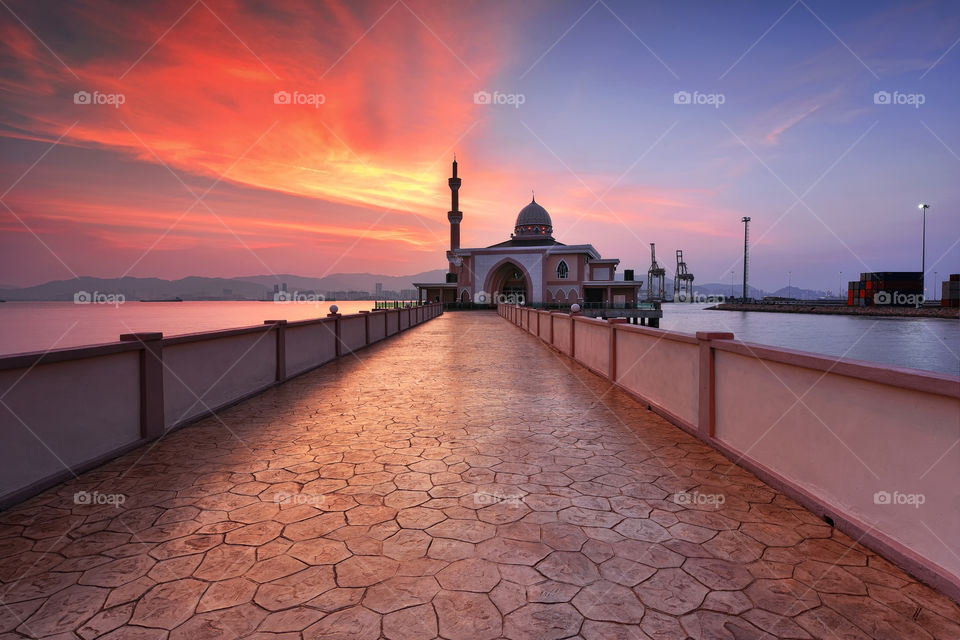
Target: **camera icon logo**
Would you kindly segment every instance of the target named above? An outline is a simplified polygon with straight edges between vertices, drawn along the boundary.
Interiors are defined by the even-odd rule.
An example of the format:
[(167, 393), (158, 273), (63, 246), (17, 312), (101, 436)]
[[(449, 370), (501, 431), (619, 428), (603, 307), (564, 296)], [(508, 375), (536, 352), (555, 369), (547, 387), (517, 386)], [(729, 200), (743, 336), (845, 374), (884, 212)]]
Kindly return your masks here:
[(492, 96), (489, 92), (485, 91), (476, 91), (473, 96), (474, 103), (484, 105), (491, 104), (492, 100)]
[(878, 91), (874, 93), (873, 99), (875, 104), (882, 105), (891, 104), (891, 94), (886, 91)]
[(290, 293), (285, 291), (281, 291), (274, 294), (274, 302), (279, 303), (290, 303), (293, 299)]
[(679, 91), (673, 94), (673, 99), (674, 103), (679, 105), (682, 104), (691, 104), (692, 100), (690, 92), (685, 91)]
[(74, 294), (74, 304), (92, 304), (92, 296), (89, 292), (83, 291), (79, 291)]
[(874, 303), (878, 305), (886, 305), (891, 303), (891, 293), (884, 291), (879, 291), (874, 296)]
[(74, 503), (80, 505), (88, 505), (92, 503), (92, 497), (90, 493), (82, 490), (74, 493)]
[(880, 505), (886, 505), (891, 504), (891, 493), (884, 491), (879, 491), (874, 494), (873, 499), (875, 504)]
[(273, 98), (274, 103), (280, 105), (286, 105), (291, 104), (291, 95), (289, 92), (280, 90), (274, 93)]
[(86, 91), (79, 91), (74, 93), (73, 98), (74, 103), (79, 105), (90, 104), (92, 103), (92, 97), (90, 93)]

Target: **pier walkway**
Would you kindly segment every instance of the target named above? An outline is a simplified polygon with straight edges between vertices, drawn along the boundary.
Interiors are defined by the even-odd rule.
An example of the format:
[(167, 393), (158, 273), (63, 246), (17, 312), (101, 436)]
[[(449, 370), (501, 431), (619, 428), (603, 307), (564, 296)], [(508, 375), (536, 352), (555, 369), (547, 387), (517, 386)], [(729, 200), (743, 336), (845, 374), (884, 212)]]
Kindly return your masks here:
[(491, 313), (451, 313), (283, 384), (0, 513), (0, 639), (38, 637), (137, 640), (229, 638), (287, 639), (540, 638), (654, 639), (867, 638), (960, 638), (960, 606), (921, 584), (610, 385)]

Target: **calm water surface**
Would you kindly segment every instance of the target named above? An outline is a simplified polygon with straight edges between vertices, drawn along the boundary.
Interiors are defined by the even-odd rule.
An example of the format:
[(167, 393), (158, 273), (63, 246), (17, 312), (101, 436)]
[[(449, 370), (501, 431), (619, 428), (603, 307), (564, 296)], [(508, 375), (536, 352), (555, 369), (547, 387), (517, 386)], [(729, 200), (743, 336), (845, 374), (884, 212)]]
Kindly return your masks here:
[[(745, 341), (886, 364), (960, 375), (960, 320), (909, 318), (879, 318), (750, 312), (710, 311), (703, 305), (666, 304), (661, 328), (690, 333), (701, 331), (728, 331)], [(137, 331), (159, 331), (171, 335), (262, 324), (267, 319), (299, 320), (326, 316), (330, 303), (312, 304), (294, 303), (213, 301), (209, 302), (156, 303), (129, 302), (117, 307), (106, 305), (77, 305), (65, 302), (22, 303), (12, 302), (0, 304), (0, 355), (116, 341), (121, 333)], [(373, 301), (338, 301), (341, 314), (373, 309)]]
[(690, 333), (697, 331), (731, 331), (738, 340), (910, 368), (960, 375), (960, 320), (931, 318), (901, 318), (816, 315), (761, 312), (715, 311), (707, 310), (708, 305), (665, 304), (661, 328)]
[(285, 319), (289, 321), (325, 317), (331, 304), (336, 304), (343, 315), (374, 308), (374, 301), (342, 301), (318, 303), (290, 303), (231, 301), (200, 301), (196, 302), (165, 302), (153, 303), (129, 302), (116, 306), (105, 304), (79, 305), (67, 302), (8, 302), (0, 304), (0, 354), (25, 352), (118, 341), (120, 334), (147, 331), (161, 331), (166, 336), (264, 324), (264, 320)]

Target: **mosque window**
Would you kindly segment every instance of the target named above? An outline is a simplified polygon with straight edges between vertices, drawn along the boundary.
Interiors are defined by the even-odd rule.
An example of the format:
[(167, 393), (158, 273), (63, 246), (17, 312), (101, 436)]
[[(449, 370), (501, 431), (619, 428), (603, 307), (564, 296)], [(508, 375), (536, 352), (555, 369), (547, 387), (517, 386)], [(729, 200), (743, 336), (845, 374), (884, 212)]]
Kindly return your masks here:
[(567, 279), (569, 276), (569, 269), (567, 263), (563, 260), (561, 260), (557, 267), (557, 277), (560, 279)]

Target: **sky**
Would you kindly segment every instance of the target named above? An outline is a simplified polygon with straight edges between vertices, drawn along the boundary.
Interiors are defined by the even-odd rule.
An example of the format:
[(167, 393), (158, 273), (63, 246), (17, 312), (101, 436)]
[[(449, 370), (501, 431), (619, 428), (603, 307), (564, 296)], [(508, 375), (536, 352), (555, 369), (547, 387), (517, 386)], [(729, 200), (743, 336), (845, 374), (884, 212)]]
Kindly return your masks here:
[(611, 0), (527, 2), (168, 0), (162, 2), (2, 0), (0, 11), (0, 285), (26, 286), (75, 276), (224, 277), (290, 273), (313, 277), (353, 271), (401, 275), (446, 267), (449, 162), (456, 152), (461, 175), (462, 246), (487, 246), (507, 238), (532, 189), (553, 218), (555, 237), (564, 244), (591, 243), (603, 254), (645, 274), (651, 241), (670, 275), (679, 248), (698, 282), (729, 282), (742, 276), (743, 216), (751, 216), (750, 284), (771, 291), (787, 285), (833, 290), (862, 271), (920, 270), (922, 201), (927, 203), (926, 263), (929, 276), (960, 272), (960, 118), (960, 5), (952, 0), (830, 2), (825, 0), (622, 2)]

